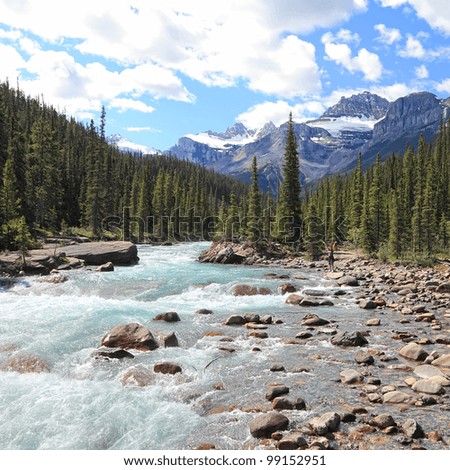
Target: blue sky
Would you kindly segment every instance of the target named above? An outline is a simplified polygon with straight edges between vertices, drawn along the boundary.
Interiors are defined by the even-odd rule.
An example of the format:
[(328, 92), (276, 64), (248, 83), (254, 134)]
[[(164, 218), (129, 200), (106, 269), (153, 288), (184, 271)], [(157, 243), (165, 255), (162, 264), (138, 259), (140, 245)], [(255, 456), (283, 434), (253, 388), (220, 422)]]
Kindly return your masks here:
[(447, 0), (190, 0), (13, 0), (0, 0), (0, 80), (8, 79), (13, 85), (18, 79), (21, 89), (33, 96), (43, 96), (45, 101), (81, 120), (98, 120), (101, 105), (107, 109), (107, 134), (119, 133), (137, 143), (164, 150), (175, 144), (182, 135), (209, 130), (222, 131), (235, 122), (243, 122), (248, 128), (258, 128), (271, 119), (277, 126), (286, 120), (290, 111), (296, 121), (317, 117), (341, 97), (368, 90), (392, 100), (416, 91), (430, 91), (441, 97), (450, 97), (450, 6)]

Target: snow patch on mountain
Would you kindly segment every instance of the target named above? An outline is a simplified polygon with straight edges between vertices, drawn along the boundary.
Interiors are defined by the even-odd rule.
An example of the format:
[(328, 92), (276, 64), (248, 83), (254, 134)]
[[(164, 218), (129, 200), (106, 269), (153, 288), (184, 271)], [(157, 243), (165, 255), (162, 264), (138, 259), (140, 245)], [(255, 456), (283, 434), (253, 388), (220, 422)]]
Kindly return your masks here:
[(152, 155), (161, 154), (162, 152), (153, 148), (148, 146), (135, 143), (124, 137), (119, 134), (114, 134), (106, 138), (108, 143), (114, 145), (123, 152), (140, 153), (144, 155)]
[(376, 119), (372, 116), (368, 118), (361, 118), (350, 116), (343, 116), (336, 118), (322, 118), (306, 122), (307, 126), (325, 129), (327, 131), (334, 137), (339, 138), (343, 132), (368, 132), (372, 131), (376, 123), (382, 119)]
[(259, 138), (256, 131), (247, 129), (242, 123), (236, 123), (224, 132), (218, 132), (208, 131), (195, 134), (188, 134), (183, 137), (190, 139), (195, 142), (206, 145), (213, 149), (224, 150), (229, 149), (233, 146), (237, 146), (239, 147), (254, 142), (256, 138)]
[(217, 133), (203, 132), (204, 133), (192, 134), (188, 134), (184, 136), (194, 141), (208, 146), (215, 149), (220, 149), (224, 150), (232, 146), (242, 146), (254, 141), (254, 136), (248, 135), (238, 135), (228, 138), (224, 138), (217, 135)]

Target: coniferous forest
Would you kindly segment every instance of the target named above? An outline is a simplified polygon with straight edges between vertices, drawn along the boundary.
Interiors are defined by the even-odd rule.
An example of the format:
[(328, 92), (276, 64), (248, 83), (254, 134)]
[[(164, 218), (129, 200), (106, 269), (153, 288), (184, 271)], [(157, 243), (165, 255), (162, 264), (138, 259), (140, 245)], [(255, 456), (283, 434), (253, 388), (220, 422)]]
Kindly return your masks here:
[(3, 83), (0, 88), (1, 249), (15, 249), (21, 245), (32, 246), (36, 235), (52, 233), (73, 234), (84, 233), (95, 239), (114, 237), (144, 241), (144, 236), (151, 239), (184, 238), (201, 239), (210, 237), (212, 217), (218, 212), (221, 199), (229, 202), (232, 196), (239, 203), (247, 193), (247, 186), (235, 180), (187, 162), (160, 155), (148, 157), (122, 152), (105, 141), (106, 111), (102, 110), (98, 128), (92, 120), (89, 125), (84, 125), (58, 112), (51, 106), (23, 94), (20, 90)]
[(142, 242), (172, 240), (238, 239), (278, 242), (298, 251), (304, 251), (313, 259), (320, 257), (323, 241), (344, 243), (384, 259), (422, 260), (449, 254), (450, 222), (450, 127), (443, 122), (434, 142), (426, 142), (422, 137), (417, 148), (406, 148), (403, 155), (392, 155), (383, 161), (379, 155), (375, 164), (363, 173), (362, 155), (353, 173), (329, 177), (308, 188), (300, 188), (297, 144), (290, 115), (287, 130), (282, 182), (276, 200), (260, 191), (258, 183), (258, 161), (253, 158), (251, 186), (191, 163), (163, 155), (145, 156), (122, 152), (107, 143), (105, 134), (106, 114), (103, 108), (98, 126), (92, 121), (86, 125), (66, 116), (38, 99), (32, 98), (5, 82), (0, 87), (0, 152), (1, 198), (0, 203), (1, 249), (25, 249), (33, 246), (37, 236), (52, 234), (86, 234), (94, 239), (117, 238)]

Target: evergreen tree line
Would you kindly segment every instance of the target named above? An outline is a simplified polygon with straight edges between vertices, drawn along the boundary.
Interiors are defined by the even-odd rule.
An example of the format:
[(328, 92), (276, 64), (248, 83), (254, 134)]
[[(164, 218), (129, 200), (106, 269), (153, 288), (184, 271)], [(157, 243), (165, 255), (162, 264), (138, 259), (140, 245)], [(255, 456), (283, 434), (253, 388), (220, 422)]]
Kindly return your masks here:
[(206, 239), (215, 234), (215, 223), (221, 202), (242, 205), (248, 194), (248, 186), (238, 181), (191, 163), (160, 155), (150, 157), (122, 152), (107, 143), (105, 137), (106, 110), (102, 109), (98, 128), (92, 120), (88, 126), (78, 122), (39, 100), (25, 95), (19, 88), (13, 88), (7, 82), (0, 85), (0, 249), (11, 249), (31, 245), (36, 235), (53, 233), (76, 234), (83, 227), (95, 240), (108, 235), (141, 241), (175, 239)]
[(95, 239), (112, 236), (141, 241), (224, 239), (228, 240), (245, 239), (251, 242), (277, 242), (308, 253), (312, 259), (320, 257), (323, 241), (350, 242), (371, 254), (386, 258), (431, 257), (434, 253), (449, 253), (450, 221), (450, 126), (442, 124), (435, 140), (429, 144), (421, 137), (417, 150), (408, 147), (402, 155), (393, 155), (382, 163), (379, 155), (372, 167), (363, 173), (361, 154), (356, 169), (352, 173), (322, 179), (315, 188), (300, 188), (298, 148), (291, 114), (288, 121), (283, 166), (283, 177), (276, 200), (259, 189), (257, 159), (252, 160), (252, 181), (250, 186), (192, 163), (165, 156), (146, 157), (121, 151), (105, 142), (106, 115), (103, 108), (98, 128), (92, 120), (88, 125), (77, 122), (39, 100), (24, 95), (19, 89), (3, 83), (0, 87), (0, 249), (30, 246), (38, 233), (78, 233), (82, 227)]

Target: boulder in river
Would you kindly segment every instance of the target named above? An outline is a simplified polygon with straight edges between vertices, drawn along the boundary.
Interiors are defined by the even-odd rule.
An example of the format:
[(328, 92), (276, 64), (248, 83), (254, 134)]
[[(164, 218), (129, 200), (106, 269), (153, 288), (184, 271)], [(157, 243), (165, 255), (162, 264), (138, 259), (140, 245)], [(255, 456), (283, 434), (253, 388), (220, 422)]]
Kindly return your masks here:
[(396, 390), (385, 393), (382, 398), (383, 402), (383, 403), (390, 404), (411, 404), (414, 402), (414, 398), (410, 395)]
[(93, 265), (98, 266), (110, 262), (116, 265), (130, 265), (138, 263), (138, 255), (136, 245), (132, 243), (123, 241), (103, 241), (101, 242), (93, 242), (83, 243), (65, 246), (50, 250), (31, 250), (30, 255), (35, 257), (39, 255), (46, 256), (55, 254), (58, 256), (64, 253), (65, 257), (77, 258), (82, 260), (88, 265)]
[(293, 285), (289, 283), (285, 283), (287, 284), (283, 284), (279, 287), (281, 294), (282, 295), (283, 295), (287, 293), (292, 293), (297, 291), (297, 288)]
[(409, 342), (409, 343), (400, 349), (398, 353), (403, 357), (413, 360), (417, 361), (421, 361), (425, 359), (428, 355), (427, 351), (418, 344), (413, 342)]
[(120, 380), (124, 387), (145, 387), (151, 384), (154, 379), (154, 374), (148, 369), (140, 366), (128, 369), (122, 376)]
[(257, 287), (244, 284), (238, 284), (240, 285), (235, 285), (232, 290), (232, 295), (237, 296), (244, 296), (263, 295), (267, 295), (271, 294), (271, 293), (270, 289), (263, 287)]
[(277, 448), (280, 450), (289, 450), (304, 449), (308, 446), (307, 442), (303, 436), (299, 433), (294, 433), (282, 437), (277, 443)]
[(306, 408), (306, 406), (305, 401), (301, 398), (299, 398), (295, 400), (291, 400), (286, 397), (276, 397), (272, 402), (272, 408), (278, 410), (284, 409), (285, 410), (302, 410)]
[(49, 372), (50, 368), (48, 364), (43, 360), (37, 356), (29, 354), (17, 354), (5, 360), (0, 366), (0, 370), (16, 372), (23, 374), (26, 373), (36, 373)]
[(175, 333), (175, 332), (170, 333), (170, 334), (163, 336), (163, 343), (165, 348), (172, 347), (178, 347), (179, 345), (178, 339)]
[(395, 421), (392, 416), (386, 413), (383, 413), (373, 418), (371, 424), (376, 427), (381, 429), (385, 429), (389, 427), (395, 426), (397, 425)]
[(297, 294), (290, 294), (285, 301), (285, 303), (292, 305), (299, 305), (303, 299), (303, 297)]
[(322, 289), (304, 289), (302, 292), (303, 295), (313, 297), (321, 297), (326, 295), (326, 291)]
[(408, 419), (403, 423), (402, 423), (401, 427), (403, 431), (406, 436), (412, 439), (421, 438), (425, 437), (425, 435), (421, 426), (413, 419)]
[(275, 386), (270, 386), (268, 391), (265, 396), (267, 400), (271, 401), (275, 398), (289, 393), (289, 389), (287, 386), (281, 385), (277, 385)]
[(159, 363), (154, 365), (154, 372), (157, 373), (168, 374), (172, 375), (183, 372), (182, 371), (182, 367), (177, 364), (168, 362), (163, 362), (165, 363)]
[(139, 323), (129, 323), (116, 326), (102, 338), (102, 345), (106, 347), (128, 349), (135, 349), (143, 351), (149, 351), (158, 348), (158, 344), (149, 329)]
[(224, 325), (243, 325), (246, 323), (245, 318), (240, 315), (231, 315), (225, 320)]
[(345, 285), (353, 287), (359, 285), (359, 283), (356, 277), (348, 275), (346, 275), (341, 277), (335, 281), (339, 284), (337, 285)]
[(123, 349), (107, 348), (103, 348), (95, 351), (90, 355), (96, 359), (102, 359), (106, 360), (115, 359), (125, 359), (123, 358), (133, 359), (134, 355)]
[(440, 395), (445, 393), (444, 388), (437, 382), (430, 378), (431, 379), (421, 379), (415, 382), (412, 388), (415, 391), (421, 393), (425, 393), (433, 395)]
[(284, 415), (276, 411), (262, 414), (253, 419), (250, 424), (250, 432), (253, 437), (259, 438), (270, 437), (274, 432), (287, 429), (289, 423), (289, 419)]
[(450, 368), (450, 354), (444, 354), (438, 358), (434, 360), (433, 360), (431, 364), (436, 366), (446, 368)]
[(114, 267), (113, 263), (109, 261), (110, 262), (108, 262), (97, 267), (96, 270), (98, 272), (110, 272), (114, 271)]
[(373, 309), (377, 308), (377, 304), (374, 301), (370, 300), (364, 300), (360, 302), (359, 305), (360, 308), (368, 310), (369, 309)]
[(315, 434), (322, 436), (335, 431), (338, 429), (340, 422), (340, 417), (338, 413), (332, 412), (328, 412), (319, 417), (312, 419), (309, 423), (310, 427), (311, 427)]
[(303, 307), (315, 307), (319, 306), (319, 301), (316, 299), (312, 297), (304, 297), (301, 301), (299, 305)]
[(421, 378), (431, 378), (437, 376), (444, 376), (444, 373), (436, 366), (431, 365), (427, 364), (426, 364), (418, 366), (413, 370), (414, 374), (415, 374)]
[(176, 322), (180, 321), (180, 318), (177, 312), (165, 312), (157, 315), (153, 318), (153, 320), (158, 321), (172, 322)]
[(365, 351), (358, 351), (355, 355), (355, 360), (358, 364), (362, 364), (371, 365), (374, 363), (374, 357), (369, 353)]
[(303, 318), (301, 322), (302, 325), (311, 326), (320, 326), (325, 325), (331, 323), (327, 320), (319, 317), (318, 315), (314, 314), (306, 314)]
[(213, 314), (213, 311), (209, 309), (204, 309), (203, 307), (203, 309), (199, 309), (194, 313), (198, 314), (203, 315), (208, 315)]
[(367, 339), (358, 331), (344, 331), (338, 333), (331, 338), (331, 343), (335, 345), (342, 346), (364, 346), (368, 344)]
[(363, 381), (363, 377), (362, 376), (359, 372), (354, 369), (346, 369), (340, 372), (340, 379), (342, 383), (347, 384), (352, 384), (359, 383)]

